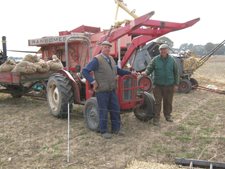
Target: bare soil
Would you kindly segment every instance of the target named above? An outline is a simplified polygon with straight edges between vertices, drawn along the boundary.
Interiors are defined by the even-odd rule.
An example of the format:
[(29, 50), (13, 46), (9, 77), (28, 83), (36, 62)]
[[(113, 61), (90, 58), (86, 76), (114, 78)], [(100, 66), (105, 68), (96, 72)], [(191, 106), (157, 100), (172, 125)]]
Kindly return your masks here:
[[(175, 94), (173, 115), (174, 119), (173, 123), (166, 122), (161, 115), (161, 127), (156, 127), (150, 122), (142, 122), (135, 118), (133, 112), (125, 113), (121, 115), (125, 136), (115, 136), (111, 139), (107, 140), (102, 138), (99, 133), (93, 132), (86, 128), (84, 121), (82, 110), (82, 106), (75, 106), (71, 119), (71, 135), (70, 144), (71, 148), (70, 153), (70, 163), (67, 163), (67, 119), (58, 119), (52, 116), (49, 112), (46, 100), (38, 100), (30, 97), (14, 98), (7, 94), (0, 94), (0, 168), (4, 169), (19, 168), (50, 168), (59, 169), (63, 168), (80, 169), (124, 169), (134, 160), (149, 162), (157, 162), (165, 164), (174, 164), (174, 158), (179, 157), (225, 162), (225, 122), (225, 95), (210, 92), (202, 90), (194, 90), (187, 94)], [(212, 58), (194, 73), (193, 77), (198, 80), (199, 84), (203, 86), (214, 85), (225, 91), (225, 57), (220, 56)]]

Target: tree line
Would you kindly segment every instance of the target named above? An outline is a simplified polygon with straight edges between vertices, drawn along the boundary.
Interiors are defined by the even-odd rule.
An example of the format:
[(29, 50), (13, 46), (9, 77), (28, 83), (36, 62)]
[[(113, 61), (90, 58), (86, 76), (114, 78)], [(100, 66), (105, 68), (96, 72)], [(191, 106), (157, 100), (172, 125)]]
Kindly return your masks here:
[[(195, 45), (192, 43), (185, 43), (181, 44), (179, 48), (175, 50), (178, 50), (178, 52), (190, 50), (191, 51), (197, 55), (202, 56), (207, 54), (219, 44), (218, 42), (218, 44), (214, 44), (214, 43), (209, 42), (204, 45)], [(172, 49), (173, 47), (174, 42), (170, 39), (166, 37), (162, 37), (158, 39), (157, 38), (157, 42), (162, 43), (167, 43)], [(225, 47), (224, 45), (218, 49), (214, 54), (215, 55), (225, 55)]]

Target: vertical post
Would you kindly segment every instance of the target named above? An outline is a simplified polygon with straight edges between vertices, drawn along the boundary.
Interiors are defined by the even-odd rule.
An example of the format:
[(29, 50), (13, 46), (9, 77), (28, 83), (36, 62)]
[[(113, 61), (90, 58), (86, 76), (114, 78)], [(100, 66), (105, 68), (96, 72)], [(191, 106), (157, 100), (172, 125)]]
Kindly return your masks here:
[(3, 59), (6, 60), (7, 60), (7, 51), (6, 40), (6, 36), (2, 36), (2, 43), (3, 55)]
[(65, 42), (65, 51), (66, 65), (66, 70), (69, 71), (69, 66), (68, 59), (69, 61), (68, 56), (68, 40), (71, 38), (67, 38)]
[(117, 44), (118, 58), (118, 67), (121, 68), (121, 50), (120, 45), (121, 47), (120, 41), (121, 43), (120, 39), (117, 40)]
[(118, 16), (119, 6), (118, 2), (116, 1), (118, 0), (115, 0), (116, 5), (117, 3), (116, 10), (115, 20), (115, 24), (116, 24)]
[(67, 149), (68, 147), (67, 152), (67, 161), (69, 164), (70, 160), (70, 103), (68, 103), (68, 142)]

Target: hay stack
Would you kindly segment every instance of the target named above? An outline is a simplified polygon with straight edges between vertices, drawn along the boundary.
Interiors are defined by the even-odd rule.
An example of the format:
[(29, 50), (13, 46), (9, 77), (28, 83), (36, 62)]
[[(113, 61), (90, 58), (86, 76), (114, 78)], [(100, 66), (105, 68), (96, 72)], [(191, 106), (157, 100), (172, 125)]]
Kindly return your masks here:
[(12, 71), (12, 72), (16, 72), (26, 74), (32, 74), (36, 72), (37, 68), (34, 64), (35, 63), (32, 63), (28, 61), (20, 61), (22, 62), (18, 63)]
[(12, 71), (15, 67), (16, 66), (16, 62), (14, 60), (10, 59), (7, 60), (7, 61), (3, 63), (0, 67), (0, 72), (8, 72)]
[(197, 67), (199, 59), (195, 57), (190, 57), (183, 60), (183, 65), (184, 71), (193, 70), (195, 70)]
[(33, 63), (39, 62), (39, 59), (37, 55), (33, 55), (30, 54), (26, 55), (23, 59), (23, 61), (27, 61)]
[(50, 67), (50, 70), (55, 71), (62, 69), (63, 69), (63, 65), (56, 55), (53, 55), (52, 58), (53, 59), (47, 62)]
[(48, 72), (50, 69), (50, 65), (49, 67), (48, 63), (41, 59), (40, 58), (39, 62), (34, 63), (35, 67), (36, 65), (37, 71), (37, 72), (42, 73)]

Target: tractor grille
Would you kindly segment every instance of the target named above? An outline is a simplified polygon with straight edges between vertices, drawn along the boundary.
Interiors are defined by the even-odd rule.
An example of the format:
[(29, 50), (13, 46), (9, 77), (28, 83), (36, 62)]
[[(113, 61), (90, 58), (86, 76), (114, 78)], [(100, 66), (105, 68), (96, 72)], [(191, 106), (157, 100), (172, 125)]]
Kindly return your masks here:
[(127, 101), (134, 100), (136, 97), (137, 84), (137, 80), (131, 76), (128, 76), (128, 77), (124, 79), (123, 84), (123, 101)]

